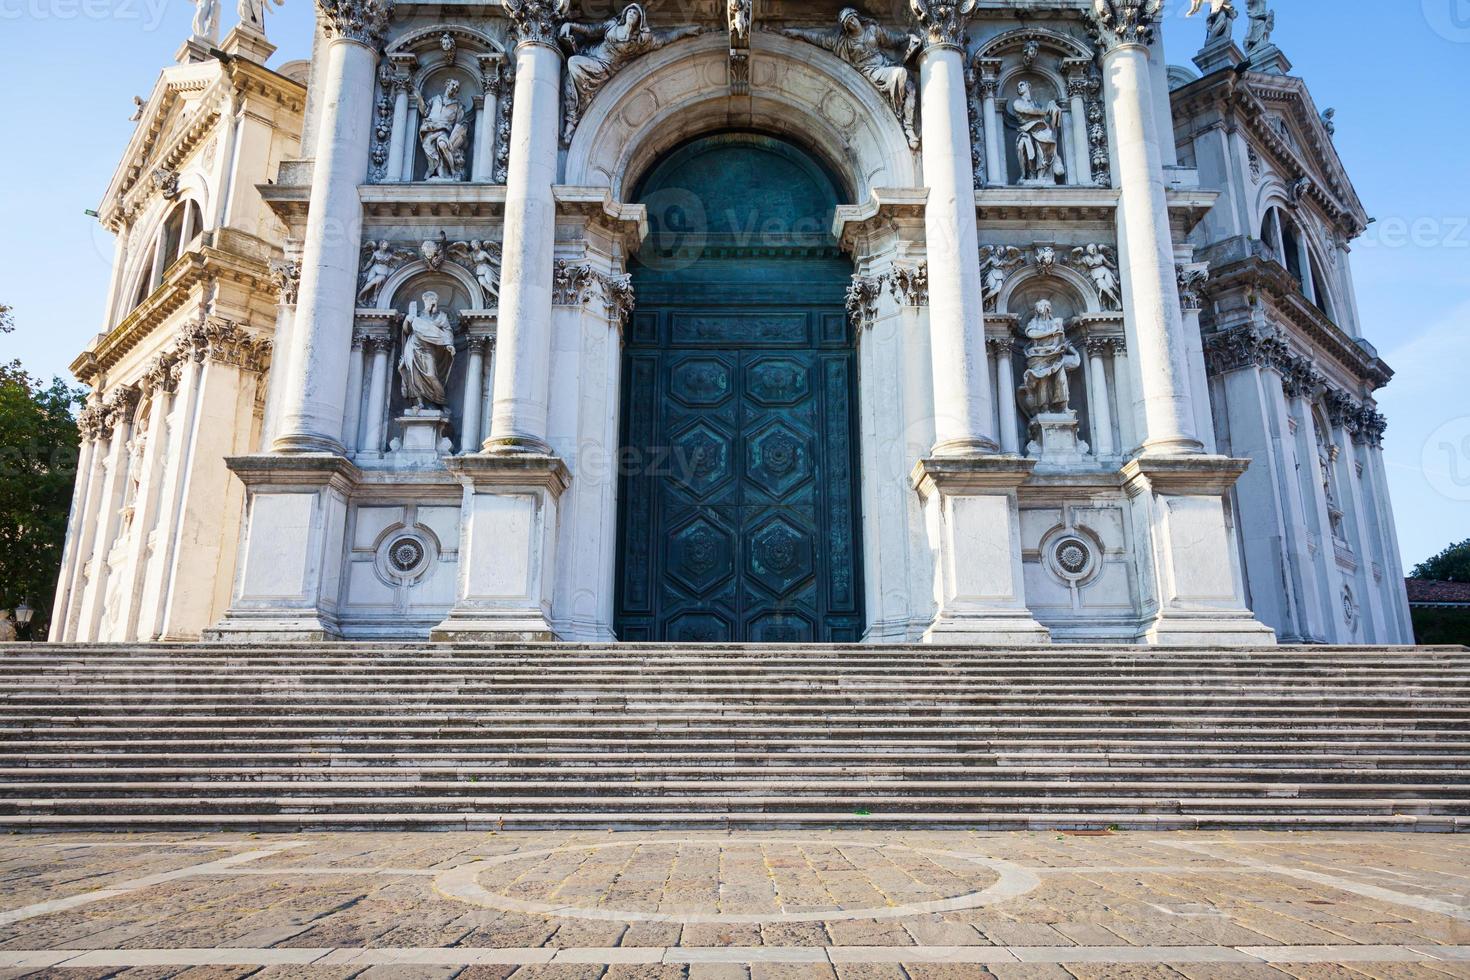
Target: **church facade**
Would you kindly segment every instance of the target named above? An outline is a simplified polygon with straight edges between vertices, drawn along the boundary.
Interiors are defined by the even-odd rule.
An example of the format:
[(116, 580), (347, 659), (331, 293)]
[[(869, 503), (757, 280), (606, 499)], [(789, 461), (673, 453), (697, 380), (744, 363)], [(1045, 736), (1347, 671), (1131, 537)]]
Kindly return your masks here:
[(68, 641), (397, 639), (807, 643), (1412, 643), (1373, 394), (1391, 379), (1357, 317), (1348, 255), (1368, 221), (1332, 144), (1332, 125), (1270, 37), (1275, 15), (1253, 0), (1242, 48), (1235, 2), (1211, 2), (1192, 67), (1169, 65), (1153, 0), (945, 2), (857, 6), (777, 0), (579, 10), (560, 0), (462, 5), (320, 0), (312, 59), (273, 70), (259, 23), (243, 23), (220, 42), (207, 16), (139, 108), (139, 127), (99, 213), (120, 244), (104, 327), (73, 367), (93, 389), (51, 636)]

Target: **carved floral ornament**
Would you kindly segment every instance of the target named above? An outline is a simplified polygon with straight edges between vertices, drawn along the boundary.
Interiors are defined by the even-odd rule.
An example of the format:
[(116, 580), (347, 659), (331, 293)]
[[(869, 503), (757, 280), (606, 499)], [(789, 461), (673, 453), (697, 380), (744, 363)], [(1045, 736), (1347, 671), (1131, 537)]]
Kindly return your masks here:
[(586, 263), (577, 264), (558, 259), (553, 269), (553, 304), (557, 306), (580, 306), (591, 300), (594, 294), (600, 294), (606, 303), (608, 320), (621, 331), (625, 327), (634, 306), (634, 291), (630, 274), (605, 274), (594, 270)]
[(318, 4), (325, 17), (324, 27), (330, 35), (364, 44), (374, 48), (380, 48), (394, 12), (394, 0), (318, 0)]
[(965, 42), (965, 31), (969, 17), (978, 5), (978, 0), (909, 0), (911, 12), (916, 23), (925, 34), (930, 45), (962, 47)]
[(560, 26), (570, 13), (570, 0), (504, 0), (504, 9), (512, 21), (519, 44), (542, 44), (555, 47)]
[(1148, 45), (1152, 40), (1156, 23), (1164, 7), (1164, 0), (1093, 0), (1089, 20), (1091, 29), (1105, 50), (1132, 45)]

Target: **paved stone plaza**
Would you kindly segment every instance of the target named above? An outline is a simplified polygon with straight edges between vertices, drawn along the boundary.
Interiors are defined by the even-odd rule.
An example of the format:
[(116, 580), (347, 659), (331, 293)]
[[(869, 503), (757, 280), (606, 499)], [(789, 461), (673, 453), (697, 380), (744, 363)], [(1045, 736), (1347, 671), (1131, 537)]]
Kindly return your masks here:
[(615, 833), (13, 836), (0, 849), (0, 965), (6, 975), (243, 977), (375, 975), (546, 978), (862, 978), (1377, 977), (1470, 977), (1470, 842), (1452, 835), (1111, 834), (862, 833), (835, 830), (821, 833)]

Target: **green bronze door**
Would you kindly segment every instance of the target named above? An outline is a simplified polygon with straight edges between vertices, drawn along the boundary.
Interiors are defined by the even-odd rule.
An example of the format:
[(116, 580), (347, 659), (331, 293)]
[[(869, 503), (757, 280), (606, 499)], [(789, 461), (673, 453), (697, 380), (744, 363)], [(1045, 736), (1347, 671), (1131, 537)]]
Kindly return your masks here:
[(850, 642), (860, 639), (863, 625), (857, 474), (856, 385), (853, 339), (843, 300), (851, 269), (829, 234), (837, 186), (820, 166), (788, 143), (747, 133), (702, 138), (674, 152), (645, 178), (638, 199), (648, 205), (652, 234), (632, 268), (637, 300), (624, 354), (617, 622), (619, 639), (691, 642)]

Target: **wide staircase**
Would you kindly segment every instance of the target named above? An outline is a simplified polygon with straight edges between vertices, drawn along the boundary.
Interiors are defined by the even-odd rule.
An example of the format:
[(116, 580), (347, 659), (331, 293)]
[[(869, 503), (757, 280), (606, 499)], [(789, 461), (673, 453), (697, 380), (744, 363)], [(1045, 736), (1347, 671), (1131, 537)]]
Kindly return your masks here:
[(312, 646), (0, 647), (0, 829), (435, 829), (826, 826), (992, 829), (1338, 828), (1449, 831), (1470, 828), (1470, 651), (1462, 648), (1201, 650), (1055, 647), (1021, 650), (928, 647), (416, 646), (339, 644)]

